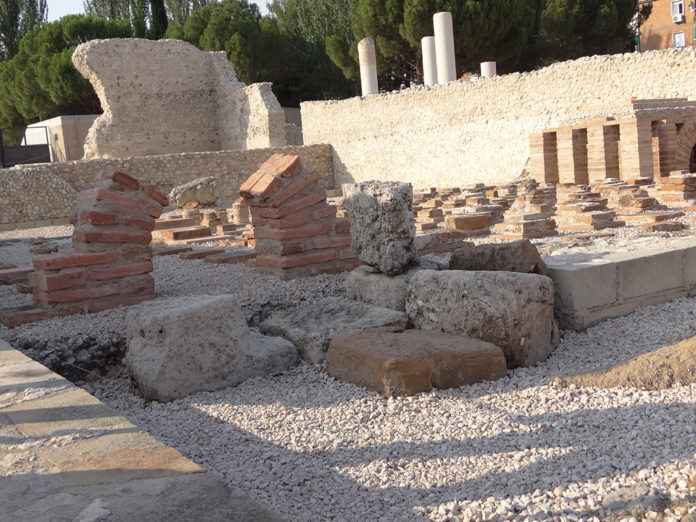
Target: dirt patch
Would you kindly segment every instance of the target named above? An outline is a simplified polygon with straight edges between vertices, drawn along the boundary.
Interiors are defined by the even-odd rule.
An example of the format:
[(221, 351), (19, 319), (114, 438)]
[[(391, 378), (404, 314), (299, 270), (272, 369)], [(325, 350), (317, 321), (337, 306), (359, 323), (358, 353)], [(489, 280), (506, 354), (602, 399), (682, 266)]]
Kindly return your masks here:
[(573, 384), (583, 386), (601, 388), (610, 388), (625, 387), (646, 390), (660, 390), (673, 387), (677, 385), (688, 385), (696, 383), (696, 336), (673, 345), (634, 358), (607, 369), (559, 379), (559, 384), (564, 385)]

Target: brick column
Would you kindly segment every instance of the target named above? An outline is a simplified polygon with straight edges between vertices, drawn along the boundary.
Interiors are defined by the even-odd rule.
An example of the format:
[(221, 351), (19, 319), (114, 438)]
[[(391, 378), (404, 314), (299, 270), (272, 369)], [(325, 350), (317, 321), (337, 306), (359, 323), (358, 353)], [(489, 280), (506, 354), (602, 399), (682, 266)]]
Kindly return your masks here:
[(568, 126), (559, 128), (558, 133), (558, 157), (559, 183), (587, 185), (589, 182), (588, 170), (587, 149), (588, 138), (587, 129), (575, 129)]
[(677, 170), (678, 166), (676, 161), (677, 137), (676, 123), (666, 122), (659, 122), (654, 129), (655, 134), (653, 151), (654, 157), (653, 163), (654, 167), (653, 177), (658, 183), (662, 177), (668, 177), (673, 170)]
[(621, 179), (628, 181), (634, 180), (637, 178), (653, 178), (652, 129), (652, 122), (648, 119), (629, 117), (620, 121), (620, 131)]
[(542, 183), (557, 184), (559, 179), (558, 166), (558, 158), (557, 135), (555, 131), (546, 131), (544, 132), (531, 134), (529, 140), (530, 162), (529, 168), (530, 174), (537, 182)]
[(606, 121), (599, 121), (592, 124), (588, 127), (588, 175), (590, 183), (600, 182), (608, 178), (619, 178), (619, 125), (608, 125)]

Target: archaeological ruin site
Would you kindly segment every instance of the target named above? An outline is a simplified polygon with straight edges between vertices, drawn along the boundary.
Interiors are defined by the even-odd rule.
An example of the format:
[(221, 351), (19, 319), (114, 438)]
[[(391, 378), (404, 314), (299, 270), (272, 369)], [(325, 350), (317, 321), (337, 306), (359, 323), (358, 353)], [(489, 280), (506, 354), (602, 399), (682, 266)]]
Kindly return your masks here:
[[(507, 521), (696, 521), (696, 49), (586, 57), (525, 73), (496, 75), (495, 63), (482, 64), (482, 75), (456, 80), (448, 49), (424, 39), (426, 84), (380, 94), (372, 39), (359, 43), (363, 97), (302, 103), (302, 129), (289, 123), (269, 84), (242, 84), (224, 53), (204, 52), (180, 40), (113, 39), (85, 42), (73, 53), (73, 64), (97, 91), (103, 112), (88, 130), (83, 159), (0, 169), (0, 521)], [(435, 17), (435, 31), (447, 30), (447, 19)]]

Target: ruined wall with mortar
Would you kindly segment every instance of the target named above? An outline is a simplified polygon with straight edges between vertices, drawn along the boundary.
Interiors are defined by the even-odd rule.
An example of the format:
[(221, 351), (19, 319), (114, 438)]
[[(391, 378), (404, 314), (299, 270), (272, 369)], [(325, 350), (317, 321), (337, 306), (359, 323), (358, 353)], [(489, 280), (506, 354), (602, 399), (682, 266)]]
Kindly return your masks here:
[(506, 183), (520, 175), (529, 157), (529, 137), (531, 133), (592, 117), (628, 114), (631, 109), (631, 96), (644, 99), (682, 97), (696, 99), (696, 48), (589, 57), (557, 64), (529, 73), (505, 75), (491, 79), (463, 81), (429, 89), (421, 87), (367, 98), (354, 98), (342, 101), (308, 102), (302, 105), (304, 144), (330, 143), (333, 147), (337, 183), (374, 179), (410, 181), (417, 188), (460, 186), (477, 182)]
[(120, 159), (107, 159), (21, 166), (16, 168), (0, 170), (0, 230), (9, 230), (36, 226), (65, 224), (69, 222), (80, 191), (94, 186), (98, 173), (122, 170), (146, 184), (154, 184), (163, 192), (167, 193), (173, 187), (203, 176), (214, 176), (219, 179), (218, 188), (222, 205), (228, 205), (238, 198), (240, 184), (275, 152), (291, 152), (299, 154), (305, 170), (321, 174), (321, 185), (328, 189), (334, 187), (331, 147), (325, 144), (306, 147), (292, 147), (259, 149), (244, 151), (228, 151), (145, 156)]

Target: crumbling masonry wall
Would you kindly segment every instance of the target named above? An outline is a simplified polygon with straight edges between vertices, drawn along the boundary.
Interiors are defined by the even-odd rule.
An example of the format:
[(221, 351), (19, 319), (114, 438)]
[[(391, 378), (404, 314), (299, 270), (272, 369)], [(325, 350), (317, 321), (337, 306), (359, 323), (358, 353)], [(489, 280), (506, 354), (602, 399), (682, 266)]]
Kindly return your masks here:
[(100, 172), (124, 171), (146, 184), (153, 184), (166, 193), (176, 186), (181, 185), (203, 175), (217, 177), (221, 205), (231, 205), (239, 196), (239, 186), (276, 152), (299, 154), (306, 172), (317, 174), (321, 186), (328, 189), (334, 188), (331, 147), (325, 144), (306, 147), (291, 147), (248, 150), (158, 155), (118, 159), (109, 159), (20, 166), (12, 169), (0, 169), (0, 231), (37, 226), (67, 224), (75, 208), (78, 192), (93, 187)]
[(101, 102), (103, 113), (92, 126), (85, 141), (85, 159), (102, 158), (121, 158), (140, 155), (227, 150), (242, 150), (286, 145), (284, 112), (271, 90), (271, 84), (263, 83), (247, 86), (238, 79), (224, 52), (203, 52), (187, 42), (176, 40), (111, 39), (90, 41), (77, 47), (72, 58), (74, 65), (93, 86)]
[(308, 102), (302, 105), (303, 134), (305, 144), (328, 143), (334, 146), (337, 183), (371, 180), (397, 180), (413, 183), (415, 188), (459, 186), (476, 182), (500, 184), (509, 182), (522, 173), (528, 158), (529, 134), (598, 116), (618, 116), (631, 112), (631, 97), (645, 99), (682, 97), (696, 100), (696, 48), (684, 49), (590, 57), (559, 63), (533, 72), (511, 74), (483, 80), (455, 82), (447, 86), (430, 89), (418, 88), (366, 98), (354, 98), (342, 101)]

